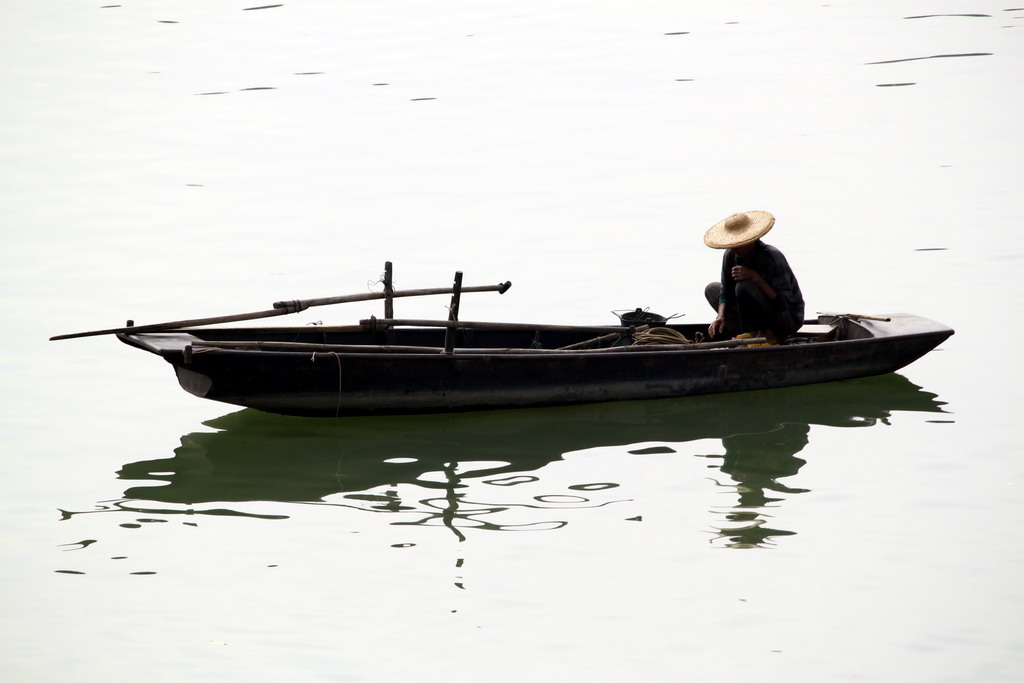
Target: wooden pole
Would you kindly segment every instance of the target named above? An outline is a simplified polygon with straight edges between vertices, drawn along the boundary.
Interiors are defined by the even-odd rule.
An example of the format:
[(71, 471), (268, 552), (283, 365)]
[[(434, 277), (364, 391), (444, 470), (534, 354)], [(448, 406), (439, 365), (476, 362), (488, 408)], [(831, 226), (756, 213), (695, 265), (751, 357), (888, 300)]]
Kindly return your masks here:
[(649, 329), (650, 325), (642, 325), (634, 329), (630, 328), (625, 332), (616, 332), (609, 334), (603, 335), (573, 344), (561, 347), (557, 350), (575, 350), (589, 348), (595, 346), (604, 341), (616, 341), (625, 337), (626, 335), (644, 331)]
[(428, 320), (414, 319), (386, 319), (371, 318), (359, 320), (359, 324), (370, 330), (399, 326), (418, 327), (453, 327), (469, 329), (480, 329), (544, 331), (570, 331), (591, 330), (607, 333), (628, 331), (631, 327), (621, 326), (606, 326), (596, 325), (592, 326), (522, 323), (481, 322), (473, 321)]
[[(309, 307), (380, 299), (385, 298), (385, 292), (368, 292), (359, 294), (333, 297), (288, 301), (278, 301), (273, 304), (275, 308), (280, 308), (296, 306), (300, 306), (299, 311)], [(452, 288), (429, 288), (425, 289), (401, 290), (393, 290), (393, 298), (403, 297), (448, 294), (452, 293)], [(496, 291), (501, 295), (511, 287), (511, 281), (495, 285), (473, 286), (461, 288), (463, 293)]]
[(162, 331), (213, 324), (259, 319), (288, 314), (297, 311), (282, 308), (263, 311), (205, 318), (175, 321), (146, 325), (140, 325), (58, 335), (50, 337), (50, 341), (84, 337), (125, 333), (137, 333)]
[[(455, 274), (452, 290), (452, 297), (449, 309), (449, 316), (448, 320), (451, 322), (457, 322), (461, 294), (463, 273), (458, 270)], [(444, 347), (444, 353), (451, 354), (454, 348), (455, 338), (458, 334), (456, 326), (446, 328)]]
[[(314, 299), (274, 302), (274, 309), (254, 312), (202, 318), (190, 319), (144, 325), (120, 327), (58, 335), (50, 337), (50, 341), (84, 337), (117, 334), (130, 332), (134, 333), (153, 332), (273, 317), (299, 312), (313, 306), (327, 305), (380, 299), (385, 298), (385, 292), (369, 292), (360, 294)], [(393, 296), (397, 297), (448, 294), (452, 292), (452, 288), (432, 288), (415, 290), (393, 291)], [(462, 292), (485, 292), (496, 291), (502, 294), (512, 286), (510, 281), (497, 285), (474, 286), (462, 288)]]
[(818, 312), (819, 317), (820, 316), (845, 317), (855, 319), (859, 319), (884, 322), (891, 322), (892, 318), (888, 317), (850, 313), (822, 312)]
[(394, 309), (393, 300), (394, 296), (393, 283), (393, 269), (392, 262), (388, 261), (385, 264), (384, 287), (385, 300), (384, 313), (386, 318), (394, 317)]
[[(492, 348), (453, 348), (453, 354), (486, 356), (491, 355), (535, 355), (539, 354), (558, 355), (581, 355), (616, 353), (666, 353), (718, 349), (739, 348), (764, 344), (767, 339), (761, 337), (739, 340), (730, 340), (689, 344), (657, 344), (575, 349), (560, 348), (555, 349), (511, 348), (498, 347)], [(433, 346), (341, 344), (262, 341), (194, 341), (189, 346), (198, 348), (291, 352), (360, 353), (398, 353), (437, 354), (438, 348)]]

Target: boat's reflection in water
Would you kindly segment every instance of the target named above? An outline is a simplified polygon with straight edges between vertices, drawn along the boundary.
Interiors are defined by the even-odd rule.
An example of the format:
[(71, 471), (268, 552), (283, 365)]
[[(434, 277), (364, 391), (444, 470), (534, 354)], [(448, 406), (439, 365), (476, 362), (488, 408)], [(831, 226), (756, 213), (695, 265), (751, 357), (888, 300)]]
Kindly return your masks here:
[[(703, 439), (721, 439), (723, 450), (708, 457), (713, 480), (735, 492), (727, 506), (712, 511), (718, 543), (736, 548), (770, 544), (774, 537), (796, 532), (770, 528), (769, 509), (786, 496), (807, 491), (783, 482), (797, 473), (805, 461), (796, 455), (807, 445), (810, 426), (861, 427), (884, 422), (895, 411), (942, 412), (942, 403), (898, 374), (881, 377), (780, 390), (654, 401), (445, 415), (328, 419), (285, 418), (244, 409), (205, 423), (217, 431), (186, 434), (171, 458), (128, 463), (118, 474), (121, 479), (147, 482), (126, 490), (124, 499), (107, 508), (169, 514), (206, 514), (278, 517), (233, 508), (232, 503), (263, 501), (336, 505), (382, 514), (393, 524), (444, 525), (463, 540), (469, 527), (501, 530), (558, 528), (566, 521), (546, 519), (556, 510), (614, 504), (615, 482), (586, 482), (509, 504), (507, 492), (518, 485), (543, 483), (545, 468), (570, 452), (594, 448), (663, 442), (673, 444)], [(154, 510), (151, 502), (177, 504), (183, 508)], [(633, 452), (668, 451), (672, 448), (639, 446)], [(493, 490), (493, 503), (478, 499)]]

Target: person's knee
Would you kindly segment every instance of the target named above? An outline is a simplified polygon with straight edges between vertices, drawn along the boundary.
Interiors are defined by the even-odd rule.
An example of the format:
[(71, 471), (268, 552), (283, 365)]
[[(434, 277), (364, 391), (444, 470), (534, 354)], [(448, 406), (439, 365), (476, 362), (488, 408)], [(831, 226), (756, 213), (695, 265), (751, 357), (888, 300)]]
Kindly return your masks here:
[(717, 310), (722, 292), (722, 284), (718, 282), (710, 282), (705, 289), (705, 295), (706, 299), (711, 306)]

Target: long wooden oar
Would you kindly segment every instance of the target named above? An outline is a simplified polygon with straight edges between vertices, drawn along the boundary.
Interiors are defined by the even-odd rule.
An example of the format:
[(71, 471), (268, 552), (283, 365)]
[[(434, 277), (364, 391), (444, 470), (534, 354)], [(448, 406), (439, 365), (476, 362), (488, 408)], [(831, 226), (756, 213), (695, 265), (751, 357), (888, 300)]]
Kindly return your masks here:
[[(622, 332), (617, 332), (600, 336), (558, 348), (557, 350), (579, 350), (594, 347), (603, 342), (616, 340), (624, 338), (629, 332), (629, 330)], [(631, 330), (635, 333), (648, 330), (650, 325), (642, 325)]]
[(360, 325), (371, 331), (378, 331), (393, 327), (429, 327), (473, 329), (521, 330), (532, 331), (540, 330), (545, 331), (578, 331), (582, 329), (590, 329), (603, 331), (607, 333), (628, 331), (631, 327), (621, 326), (602, 326), (598, 325), (590, 326), (546, 324), (463, 321), (439, 320), (404, 319), (390, 319), (370, 318), (359, 320)]
[[(296, 306), (301, 306), (296, 310), (303, 310), (309, 307), (379, 299), (386, 298), (386, 292), (369, 292), (360, 294), (312, 299), (289, 301), (278, 301), (273, 304), (274, 308), (284, 308)], [(451, 294), (454, 290), (453, 286), (445, 288), (437, 288), (402, 290), (393, 291), (392, 296), (396, 298), (403, 297)], [(485, 292), (496, 291), (501, 295), (511, 287), (511, 282), (507, 281), (503, 284), (466, 287), (461, 287), (461, 292)]]
[[(310, 307), (379, 299), (386, 298), (386, 292), (369, 292), (358, 294), (323, 298), (274, 302), (274, 309), (268, 310), (212, 317), (106, 329), (58, 335), (51, 337), (50, 341), (84, 337), (128, 333), (154, 332), (224, 323), (266, 318), (300, 312)], [(392, 292), (393, 297), (421, 296), (453, 293), (453, 288), (433, 288), (429, 289), (400, 290)], [(496, 291), (502, 294), (512, 286), (510, 281), (497, 285), (487, 285), (462, 288), (462, 292), (481, 292)]]
[(851, 313), (825, 312), (818, 312), (818, 316), (846, 317), (856, 319), (886, 322), (891, 322), (891, 317), (885, 317), (874, 315), (870, 315)]
[[(559, 354), (566, 355), (618, 353), (661, 353), (742, 347), (763, 345), (767, 340), (762, 337), (737, 340), (683, 344), (657, 344), (575, 349), (562, 348), (552, 349), (517, 348), (454, 348), (452, 353), (471, 355)], [(191, 343), (197, 353), (204, 349), (345, 353), (400, 353), (438, 354), (442, 349), (431, 346), (387, 345), (357, 345), (291, 342), (255, 341), (195, 341)]]

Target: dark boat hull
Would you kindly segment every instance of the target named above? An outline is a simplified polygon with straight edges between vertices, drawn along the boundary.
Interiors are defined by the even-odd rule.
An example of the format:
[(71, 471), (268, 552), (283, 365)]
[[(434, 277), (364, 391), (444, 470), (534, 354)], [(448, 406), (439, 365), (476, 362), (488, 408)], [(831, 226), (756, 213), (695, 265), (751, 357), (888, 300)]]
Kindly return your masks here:
[[(843, 321), (847, 329), (842, 340), (767, 347), (688, 350), (684, 347), (627, 347), (574, 352), (543, 352), (490, 348), (499, 342), (525, 344), (523, 339), (477, 332), (468, 345), (454, 353), (342, 352), (205, 348), (200, 351), (184, 348), (200, 338), (255, 338), (256, 332), (245, 330), (164, 334), (158, 344), (144, 335), (121, 335), (125, 342), (160, 354), (174, 366), (181, 386), (191, 393), (209, 399), (281, 414), (316, 416), (461, 411), (675, 397), (791, 386), (884, 374), (897, 370), (926, 354), (954, 332), (948, 327), (914, 316), (892, 316), (891, 322)], [(334, 343), (371, 343), (370, 334), (324, 340)], [(590, 335), (600, 328), (580, 328)]]

